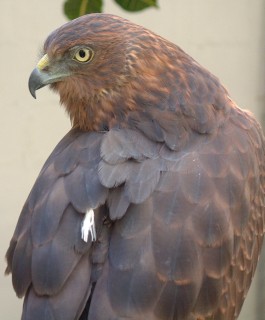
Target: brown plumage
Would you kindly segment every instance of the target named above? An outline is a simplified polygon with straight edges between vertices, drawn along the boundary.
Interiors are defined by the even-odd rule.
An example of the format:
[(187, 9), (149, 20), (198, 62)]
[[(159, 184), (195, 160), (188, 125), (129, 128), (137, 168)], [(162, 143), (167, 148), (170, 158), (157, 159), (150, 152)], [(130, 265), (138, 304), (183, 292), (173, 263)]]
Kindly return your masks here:
[[(7, 254), (7, 273), (12, 272), (13, 286), (19, 298), (25, 296), (22, 320), (76, 320), (80, 319), (99, 320), (129, 319), (136, 320), (232, 320), (237, 318), (253, 277), (261, 248), (264, 231), (264, 138), (260, 127), (251, 114), (238, 108), (216, 77), (211, 74), (175, 45), (153, 33), (124, 19), (112, 15), (92, 14), (75, 20), (54, 31), (44, 43), (44, 56), (32, 73), (29, 82), (30, 91), (35, 97), (35, 91), (47, 84), (58, 93), (73, 123), (73, 128), (59, 143), (46, 162), (23, 208)], [(93, 209), (97, 238), (90, 227), (87, 242), (81, 232), (85, 214)]]

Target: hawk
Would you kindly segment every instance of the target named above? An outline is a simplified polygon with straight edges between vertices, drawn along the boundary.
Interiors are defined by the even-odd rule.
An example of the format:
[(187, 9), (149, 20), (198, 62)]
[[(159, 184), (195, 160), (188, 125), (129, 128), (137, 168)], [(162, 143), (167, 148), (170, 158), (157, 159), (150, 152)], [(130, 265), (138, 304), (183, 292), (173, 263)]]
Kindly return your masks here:
[(12, 273), (13, 286), (18, 297), (24, 297), (22, 320), (126, 320), (232, 320), (237, 318), (253, 277), (262, 245), (264, 230), (264, 138), (260, 126), (250, 113), (239, 108), (216, 77), (200, 65), (176, 45), (142, 27), (116, 16), (105, 14), (90, 14), (67, 23), (50, 34), (44, 44), (42, 57), (29, 77), (29, 89), (34, 98), (36, 90), (47, 85), (60, 95), (60, 100), (70, 116), (72, 128), (55, 148), (45, 163), (22, 210), (6, 256), (7, 262), (6, 274)]

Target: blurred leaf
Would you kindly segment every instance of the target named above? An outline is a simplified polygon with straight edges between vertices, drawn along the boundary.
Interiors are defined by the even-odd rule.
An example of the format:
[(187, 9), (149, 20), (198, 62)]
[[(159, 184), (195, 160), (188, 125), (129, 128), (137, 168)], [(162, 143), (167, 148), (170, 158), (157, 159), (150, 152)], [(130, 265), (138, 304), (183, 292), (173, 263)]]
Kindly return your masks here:
[(102, 5), (103, 1), (101, 0), (66, 0), (64, 4), (64, 12), (67, 17), (71, 20), (83, 15), (90, 13), (102, 12)]
[(149, 7), (157, 7), (157, 1), (155, 0), (115, 0), (115, 2), (121, 6), (125, 10), (133, 12), (138, 11), (145, 9)]

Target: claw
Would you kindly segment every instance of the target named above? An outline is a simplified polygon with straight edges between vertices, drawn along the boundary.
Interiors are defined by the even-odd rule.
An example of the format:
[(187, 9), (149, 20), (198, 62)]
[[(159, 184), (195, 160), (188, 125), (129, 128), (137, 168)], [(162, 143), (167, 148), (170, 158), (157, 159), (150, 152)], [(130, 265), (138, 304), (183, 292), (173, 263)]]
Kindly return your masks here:
[(81, 236), (83, 240), (83, 241), (88, 242), (88, 236), (90, 233), (91, 237), (91, 241), (96, 241), (96, 233), (94, 215), (94, 211), (91, 209), (87, 211), (83, 220), (81, 230)]

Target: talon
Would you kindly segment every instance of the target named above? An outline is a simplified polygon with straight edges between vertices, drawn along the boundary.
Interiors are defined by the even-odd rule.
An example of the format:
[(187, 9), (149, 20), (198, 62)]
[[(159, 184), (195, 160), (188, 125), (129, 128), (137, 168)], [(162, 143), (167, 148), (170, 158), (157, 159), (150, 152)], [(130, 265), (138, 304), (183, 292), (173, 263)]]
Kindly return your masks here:
[(90, 233), (91, 239), (91, 241), (96, 241), (96, 233), (94, 215), (94, 211), (91, 209), (87, 211), (83, 220), (81, 230), (81, 236), (83, 240), (83, 241), (88, 242), (88, 236)]

